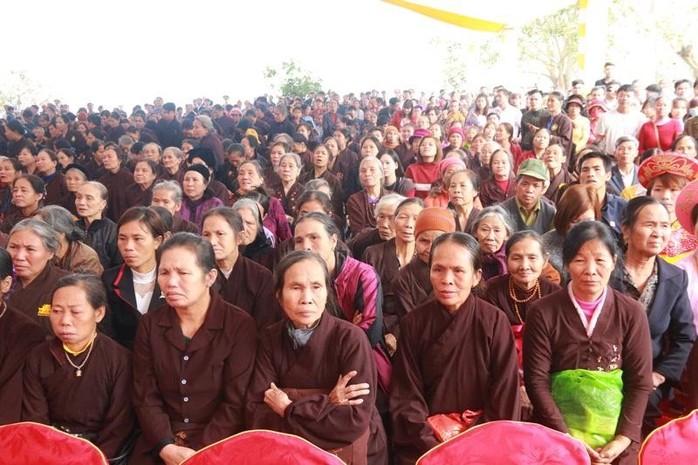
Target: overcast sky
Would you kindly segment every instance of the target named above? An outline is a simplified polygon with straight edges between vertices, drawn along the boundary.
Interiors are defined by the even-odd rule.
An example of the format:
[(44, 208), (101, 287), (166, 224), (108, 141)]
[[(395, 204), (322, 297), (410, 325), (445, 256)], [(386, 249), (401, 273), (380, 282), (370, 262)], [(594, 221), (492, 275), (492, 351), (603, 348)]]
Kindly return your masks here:
[[(195, 1), (129, 0), (100, 1), (74, 0), (67, 2), (36, 0), (30, 3), (13, 2), (3, 6), (5, 40), (0, 71), (26, 70), (31, 78), (41, 84), (44, 92), (71, 104), (73, 110), (89, 101), (108, 106), (123, 104), (125, 108), (151, 100), (156, 96), (182, 104), (198, 96), (205, 96), (220, 102), (225, 93), (235, 100), (246, 99), (269, 91), (262, 70), (292, 58), (322, 80), (325, 86), (343, 92), (410, 87), (429, 91), (442, 88), (443, 55), (431, 45), (433, 39), (478, 43), (489, 37), (484, 33), (475, 33), (439, 22), (377, 0), (311, 0)], [(533, 4), (551, 4), (544, 0), (521, 2), (506, 1), (470, 2), (459, 0), (420, 1), (497, 21), (516, 22), (546, 10)]]

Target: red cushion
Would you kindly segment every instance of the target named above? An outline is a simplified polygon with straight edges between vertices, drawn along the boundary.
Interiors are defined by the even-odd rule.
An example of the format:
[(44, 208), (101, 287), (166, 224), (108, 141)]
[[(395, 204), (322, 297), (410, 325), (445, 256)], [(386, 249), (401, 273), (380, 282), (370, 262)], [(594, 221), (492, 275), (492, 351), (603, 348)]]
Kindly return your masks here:
[(678, 465), (698, 463), (698, 410), (694, 410), (691, 414), (671, 421), (650, 433), (642, 445), (639, 456), (641, 465)]
[(488, 465), (492, 464), (503, 465), (590, 465), (590, 460), (584, 446), (576, 439), (559, 432), (537, 424), (511, 421), (495, 421), (473, 427), (455, 438), (437, 446), (425, 454), (418, 460), (417, 465), (442, 465), (460, 463), (466, 463), (474, 465)]
[(230, 437), (202, 449), (184, 461), (181, 465), (227, 465), (231, 463), (231, 458), (235, 458), (235, 465), (262, 465), (266, 464), (303, 465), (342, 465), (343, 463), (338, 457), (323, 450), (302, 438), (293, 435), (264, 430), (250, 430)]
[(77, 438), (46, 425), (29, 422), (24, 422), (0, 426), (0, 465), (107, 465), (107, 460), (101, 451), (89, 441)]

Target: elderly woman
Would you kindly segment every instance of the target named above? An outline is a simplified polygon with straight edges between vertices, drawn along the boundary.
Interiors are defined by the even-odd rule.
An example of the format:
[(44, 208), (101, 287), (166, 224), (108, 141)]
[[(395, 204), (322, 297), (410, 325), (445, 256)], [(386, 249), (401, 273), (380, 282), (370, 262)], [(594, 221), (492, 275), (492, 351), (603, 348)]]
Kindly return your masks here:
[(104, 269), (109, 269), (124, 262), (117, 246), (117, 225), (111, 220), (103, 216), (107, 204), (108, 192), (105, 186), (95, 181), (88, 181), (81, 185), (76, 193), (75, 203), (79, 218), (76, 222), (86, 233), (86, 243), (96, 251)]
[(652, 357), (647, 319), (640, 305), (631, 298), (607, 287), (617, 259), (614, 233), (604, 224), (596, 221), (585, 221), (570, 229), (563, 246), (563, 262), (571, 278), (566, 288), (542, 298), (528, 309), (523, 349), (526, 390), (533, 404), (535, 420), (543, 425), (573, 436), (584, 442), (592, 463), (636, 464), (643, 416), (652, 387)]
[(278, 171), (279, 183), (270, 186), (270, 190), (274, 193), (275, 198), (280, 200), (289, 223), (293, 223), (297, 216), (297, 200), (303, 191), (304, 187), (298, 180), (301, 171), (303, 167), (299, 156), (294, 153), (286, 153), (280, 156), (278, 163)]
[(480, 211), (474, 204), (479, 194), (479, 180), (476, 174), (470, 170), (461, 170), (452, 174), (447, 189), (448, 189), (449, 201), (448, 207), (454, 212), (456, 223), (456, 231), (466, 232), (471, 230), (472, 224)]
[(52, 265), (53, 259), (60, 246), (60, 239), (58, 233), (45, 222), (31, 217), (16, 224), (10, 233), (7, 249), (10, 254), (17, 279), (8, 303), (12, 307), (18, 309), (41, 326), (48, 337), (51, 333), (50, 325), (47, 318), (50, 312), (50, 298), (57, 281), (68, 273)]
[(212, 244), (216, 260), (218, 275), (213, 289), (220, 293), (224, 300), (244, 310), (254, 318), (259, 330), (280, 319), (280, 313), (277, 305), (273, 298), (272, 285), (273, 280), (271, 272), (263, 266), (241, 255), (239, 251), (239, 247), (242, 240), (243, 222), (238, 213), (230, 207), (220, 207), (211, 210), (204, 215), (203, 227), (201, 235)]
[(214, 251), (206, 240), (190, 233), (177, 233), (161, 246), (157, 281), (167, 304), (144, 317), (138, 329), (134, 351), (134, 405), (142, 432), (129, 463), (134, 465), (164, 463), (168, 465), (178, 464), (199, 449), (244, 430), (245, 393), (254, 367), (257, 335), (254, 320), (245, 312), (226, 302), (211, 290), (217, 275)]
[(64, 174), (67, 193), (57, 204), (68, 210), (74, 217), (78, 217), (78, 214), (75, 202), (77, 192), (80, 186), (89, 180), (89, 176), (87, 170), (79, 164), (71, 164), (66, 167)]
[(190, 221), (200, 229), (201, 227), (204, 214), (210, 209), (223, 206), (223, 201), (214, 195), (212, 190), (208, 187), (211, 174), (208, 168), (202, 164), (193, 164), (186, 169), (182, 185), (184, 196), (180, 213), (183, 219)]
[(419, 306), (402, 320), (400, 342), (395, 358), (395, 369), (390, 404), (394, 427), (394, 442), (398, 464), (413, 464), (420, 456), (439, 443), (440, 429), (431, 427), (440, 414), (474, 414), (478, 422), (519, 419), (518, 389), (519, 385), (514, 340), (505, 314), (475, 296), (473, 292), (481, 280), (480, 256), (478, 243), (466, 233), (457, 232), (437, 237), (432, 247), (429, 276), (436, 297)]
[(45, 334), (41, 327), (19, 310), (5, 302), (5, 298), (10, 291), (13, 282), (12, 258), (5, 249), (0, 249), (0, 393), (0, 397), (3, 401), (3, 408), (0, 412), (0, 425), (4, 425), (19, 422), (22, 404), (23, 389), (22, 384), (22, 375), (26, 357), (31, 351), (35, 347), (46, 339)]
[(420, 211), (412, 227), (415, 240), (415, 253), (411, 260), (402, 266), (397, 276), (392, 283), (394, 293), (396, 297), (396, 313), (399, 320), (414, 309), (432, 297), (433, 290), (429, 278), (429, 263), (432, 244), (435, 239), (443, 234), (455, 231), (455, 222), (452, 213), (448, 210), (436, 207), (430, 207)]
[(601, 206), (596, 189), (591, 186), (576, 184), (568, 187), (557, 204), (557, 210), (553, 220), (554, 228), (541, 236), (542, 241), (549, 256), (549, 263), (560, 273), (562, 282), (566, 283), (568, 279), (562, 260), (563, 242), (568, 231), (577, 223), (587, 220), (601, 220)]
[(393, 150), (384, 150), (378, 157), (382, 164), (384, 173), (383, 184), (384, 189), (408, 197), (413, 197), (416, 192), (414, 185), (409, 179), (405, 178), (401, 163), (398, 154)]
[(158, 176), (159, 170), (159, 166), (155, 161), (148, 159), (137, 161), (134, 171), (134, 183), (127, 188), (127, 194), (129, 205), (134, 206), (146, 206), (150, 205), (152, 198), (152, 189)]
[(450, 156), (444, 159), (439, 162), (439, 178), (432, 184), (430, 193), (424, 201), (427, 207), (435, 207), (446, 208), (449, 202), (448, 187), (451, 177), (455, 172), (466, 170), (466, 165), (460, 155), (466, 155), (460, 150), (457, 152), (452, 152)]
[(22, 167), (18, 160), (4, 157), (0, 161), (0, 218), (3, 218), (14, 210), (14, 206), (12, 202), (13, 185), (15, 180), (22, 174)]
[(262, 222), (262, 216), (259, 203), (251, 199), (240, 199), (232, 207), (234, 211), (238, 213), (243, 223), (243, 230), (240, 232), (242, 251), (243, 256), (265, 267), (271, 271), (274, 267), (274, 250), (266, 234)]
[(567, 158), (564, 152), (564, 148), (558, 144), (551, 144), (544, 150), (543, 162), (548, 170), (550, 182), (543, 196), (557, 205), (560, 197), (566, 188), (576, 180), (576, 177), (564, 168)]
[(378, 372), (378, 381), (383, 393), (389, 392), (391, 367), (385, 346), (382, 315), (382, 296), (381, 283), (377, 274), (373, 267), (351, 257), (337, 247), (339, 232), (331, 218), (323, 213), (309, 213), (299, 218), (294, 231), (295, 250), (308, 250), (319, 254), (325, 262), (330, 274), (338, 305), (339, 316), (355, 324), (365, 332), (372, 348)]
[[(333, 210), (338, 217), (344, 217), (344, 204), (342, 200), (344, 195), (341, 182), (339, 177), (331, 172), (329, 168), (331, 156), (329, 150), (323, 145), (318, 145), (312, 153), (312, 167), (300, 176), (299, 180), (302, 184), (306, 184), (312, 180), (321, 178), (327, 181), (333, 194), (332, 196)], [(347, 168), (352, 170), (357, 169), (352, 166)], [(349, 152), (355, 155), (354, 152)], [(358, 167), (358, 160), (356, 164)]]
[(348, 200), (346, 207), (349, 220), (349, 228), (353, 236), (356, 236), (363, 232), (367, 229), (376, 227), (376, 205), (386, 193), (383, 187), (383, 167), (381, 162), (375, 157), (370, 156), (362, 159), (359, 165), (359, 177), (362, 188), (362, 190), (351, 195)]
[(320, 447), (337, 455), (347, 463), (359, 465), (387, 463), (387, 449), (385, 436), (375, 404), (378, 385), (370, 344), (358, 327), (333, 315), (330, 299), (332, 286), (330, 274), (322, 257), (312, 252), (299, 250), (291, 253), (280, 262), (275, 285), (275, 294), (286, 317), (261, 333), (254, 374), (248, 390), (247, 418), (249, 427), (275, 430), (300, 436)]
[(59, 234), (59, 245), (54, 257), (54, 264), (61, 269), (68, 271), (80, 270), (80, 272), (91, 272), (98, 276), (105, 271), (95, 250), (85, 243), (86, 235), (83, 229), (73, 222), (71, 213), (64, 208), (56, 205), (49, 205), (39, 210), (35, 216), (50, 225)]
[(508, 214), (501, 206), (496, 205), (482, 209), (474, 221), (471, 230), (471, 234), (480, 244), (483, 279), (487, 280), (507, 273), (505, 250), (505, 243), (515, 230), (513, 223)]
[(184, 174), (184, 170), (183, 166), (185, 158), (184, 152), (180, 149), (176, 147), (168, 147), (163, 150), (161, 162), (164, 169), (164, 172), (162, 178), (165, 180), (175, 180), (181, 184), (183, 182)]
[(124, 260), (123, 264), (106, 270), (102, 276), (107, 292), (109, 308), (105, 322), (105, 331), (118, 342), (132, 350), (137, 327), (143, 315), (163, 305), (162, 296), (156, 277), (156, 251), (165, 239), (166, 225), (155, 211), (147, 207), (133, 207), (125, 212), (118, 224), (117, 235), (117, 246)]
[(698, 242), (690, 230), (685, 230), (677, 220), (676, 211), (676, 201), (682, 189), (690, 182), (698, 178), (698, 160), (671, 154), (658, 154), (645, 159), (638, 170), (638, 178), (641, 185), (647, 189), (647, 195), (661, 202), (668, 211), (671, 224), (671, 233), (665, 248), (660, 252), (660, 257), (670, 263), (674, 263), (698, 248)]
[(483, 207), (487, 207), (493, 205), (498, 204), (515, 195), (516, 179), (514, 175), (512, 155), (507, 151), (503, 149), (498, 149), (492, 155), (490, 159), (489, 169), (491, 177), (483, 181), (480, 187), (480, 193), (479, 197)]
[(25, 174), (20, 176), (15, 179), (12, 189), (12, 203), (16, 208), (14, 212), (6, 214), (0, 227), (0, 232), (7, 233), (19, 222), (32, 216), (42, 205), (45, 194), (45, 186), (42, 180), (38, 176)]
[(88, 440), (96, 445), (109, 458), (118, 456), (128, 438), (132, 435), (136, 426), (131, 404), (132, 372), (131, 355), (127, 350), (108, 337), (97, 332), (97, 325), (105, 317), (107, 301), (104, 288), (98, 277), (90, 274), (74, 274), (60, 278), (52, 295), (49, 319), (55, 337), (45, 342), (27, 358), (24, 376), (24, 393), (22, 409), (22, 420), (47, 424), (72, 435)]
[(223, 164), (225, 160), (225, 151), (220, 137), (214, 128), (213, 122), (210, 117), (203, 115), (199, 115), (194, 118), (193, 125), (193, 137), (199, 140), (199, 148), (207, 148), (213, 151), (217, 165)]
[(660, 259), (658, 255), (666, 245), (670, 232), (670, 220), (666, 207), (656, 199), (642, 196), (631, 200), (625, 210), (622, 224), (623, 238), (627, 248), (625, 255), (623, 278), (616, 288), (621, 292), (638, 301), (647, 315), (652, 343), (653, 369), (652, 378), (654, 390), (645, 414), (644, 431), (648, 433), (658, 426), (655, 422), (662, 414), (658, 403), (664, 398), (671, 398), (671, 388), (679, 384), (682, 372), (696, 337), (693, 314), (687, 292), (688, 278), (684, 271)]
[(127, 196), (127, 188), (134, 182), (133, 175), (124, 165), (125, 155), (121, 148), (116, 144), (106, 144), (104, 150), (103, 166), (106, 172), (106, 174), (97, 180), (107, 188), (109, 195), (107, 203), (108, 207), (106, 216), (114, 222), (118, 222), (122, 214), (130, 207)]

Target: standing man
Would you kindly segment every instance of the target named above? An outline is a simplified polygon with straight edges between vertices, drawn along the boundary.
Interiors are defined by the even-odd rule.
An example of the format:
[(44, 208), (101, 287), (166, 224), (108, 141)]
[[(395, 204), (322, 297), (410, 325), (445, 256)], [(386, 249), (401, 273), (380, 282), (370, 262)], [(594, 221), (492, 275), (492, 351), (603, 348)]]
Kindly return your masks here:
[(521, 123), (522, 115), (521, 110), (509, 104), (509, 99), (512, 93), (503, 87), (496, 92), (496, 101), (498, 105), (495, 110), (498, 114), (501, 122), (505, 122), (511, 124), (513, 128), (513, 138), (517, 140), (521, 132)]
[(162, 112), (155, 131), (158, 139), (162, 147), (180, 147), (183, 139), (180, 122), (176, 119), (176, 107), (174, 103), (169, 102), (162, 105)]
[(639, 110), (633, 108), (632, 104), (633, 94), (632, 86), (627, 84), (620, 87), (617, 92), (617, 98), (618, 104), (617, 109), (603, 114), (599, 119), (596, 128), (597, 144), (600, 144), (606, 154), (613, 154), (615, 149), (615, 144), (618, 138), (624, 136), (632, 136), (637, 138), (640, 128), (647, 119)]
[(543, 108), (543, 95), (541, 91), (537, 89), (533, 89), (527, 93), (528, 101), (528, 110), (522, 116), (520, 125), (521, 129), (521, 146), (524, 151), (528, 151), (533, 150), (532, 140), (535, 133), (549, 118), (550, 114), (547, 109)]

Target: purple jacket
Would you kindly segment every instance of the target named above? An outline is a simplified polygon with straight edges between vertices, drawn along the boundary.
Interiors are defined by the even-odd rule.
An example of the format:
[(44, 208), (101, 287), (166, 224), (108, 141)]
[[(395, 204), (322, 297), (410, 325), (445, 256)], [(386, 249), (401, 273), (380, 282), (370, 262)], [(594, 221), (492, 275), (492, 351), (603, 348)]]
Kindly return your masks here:
[(209, 210), (217, 207), (224, 206), (223, 202), (217, 197), (211, 197), (193, 205), (192, 202), (185, 198), (183, 200), (181, 208), (179, 212), (183, 219), (187, 220), (193, 223), (201, 230), (202, 230), (203, 215)]

